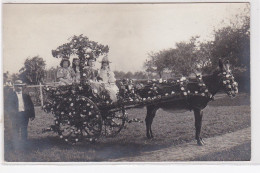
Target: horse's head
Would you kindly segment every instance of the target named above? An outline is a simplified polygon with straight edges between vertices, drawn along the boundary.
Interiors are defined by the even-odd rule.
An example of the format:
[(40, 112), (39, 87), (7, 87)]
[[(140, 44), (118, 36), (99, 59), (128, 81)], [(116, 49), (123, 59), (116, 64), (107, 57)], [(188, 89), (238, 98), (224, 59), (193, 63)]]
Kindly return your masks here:
[(224, 90), (230, 97), (235, 97), (238, 92), (238, 84), (234, 79), (234, 77), (231, 71), (229, 62), (228, 60), (224, 62), (220, 59), (219, 60), (219, 69), (217, 73), (218, 79), (219, 81), (220, 89)]

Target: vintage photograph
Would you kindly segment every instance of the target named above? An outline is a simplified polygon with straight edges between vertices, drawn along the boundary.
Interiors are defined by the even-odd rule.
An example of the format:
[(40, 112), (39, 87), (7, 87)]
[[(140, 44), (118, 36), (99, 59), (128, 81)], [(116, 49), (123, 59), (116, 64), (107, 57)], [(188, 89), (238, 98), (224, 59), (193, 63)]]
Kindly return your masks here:
[(62, 4), (2, 4), (3, 52), (3, 78), (4, 162), (8, 163), (27, 162), (109, 162), (122, 163), (151, 162), (232, 161), (251, 161), (251, 117), (250, 94), (250, 3), (144, 3)]

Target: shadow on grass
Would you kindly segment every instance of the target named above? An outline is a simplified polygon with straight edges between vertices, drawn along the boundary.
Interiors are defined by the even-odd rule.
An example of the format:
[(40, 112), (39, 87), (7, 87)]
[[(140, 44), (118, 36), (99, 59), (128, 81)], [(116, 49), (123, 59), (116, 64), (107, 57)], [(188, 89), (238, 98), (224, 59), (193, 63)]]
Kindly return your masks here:
[[(50, 136), (52, 137), (47, 137), (35, 139), (29, 139), (26, 144), (21, 144), (18, 149), (15, 150), (11, 142), (12, 141), (5, 141), (5, 161), (10, 162), (46, 162), (44, 161), (53, 162), (51, 161), (60, 162), (68, 162), (81, 161), (85, 162), (92, 161), (96, 162), (101, 161), (108, 161), (111, 159), (116, 159), (120, 158), (138, 156), (143, 154), (143, 152), (149, 152), (169, 147), (170, 146), (164, 145), (157, 145), (153, 144), (153, 140), (149, 140), (144, 138), (144, 144), (126, 141), (127, 142), (118, 143), (115, 141), (108, 141), (110, 142), (102, 141), (98, 141), (95, 143), (91, 143), (83, 142), (75, 144), (68, 144), (58, 138), (54, 136)], [(60, 159), (51, 158), (53, 153), (56, 153), (56, 155), (60, 155), (59, 157)], [(45, 157), (36, 157), (40, 154), (39, 153)], [(71, 156), (75, 154), (77, 156)]]

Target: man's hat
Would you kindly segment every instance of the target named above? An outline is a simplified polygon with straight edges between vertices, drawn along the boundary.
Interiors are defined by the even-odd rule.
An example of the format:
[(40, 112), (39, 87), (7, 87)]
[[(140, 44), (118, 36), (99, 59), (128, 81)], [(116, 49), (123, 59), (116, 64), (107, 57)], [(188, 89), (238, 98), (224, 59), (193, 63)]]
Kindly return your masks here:
[(108, 60), (108, 56), (106, 54), (106, 57), (105, 55), (100, 63), (112, 63)]
[(19, 86), (24, 86), (26, 84), (21, 81), (23, 80), (16, 80), (14, 84), (14, 85)]

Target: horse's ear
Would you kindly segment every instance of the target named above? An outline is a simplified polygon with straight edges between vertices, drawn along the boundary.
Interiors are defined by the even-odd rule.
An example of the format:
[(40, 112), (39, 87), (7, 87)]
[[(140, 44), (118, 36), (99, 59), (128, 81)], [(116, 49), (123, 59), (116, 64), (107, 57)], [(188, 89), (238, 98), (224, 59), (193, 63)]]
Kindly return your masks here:
[(219, 58), (219, 68), (222, 69), (223, 69), (223, 62), (221, 58)]

